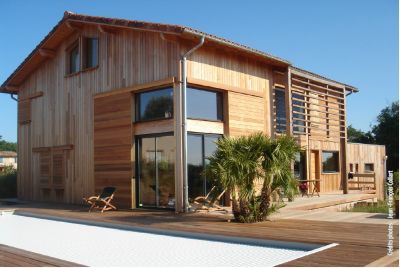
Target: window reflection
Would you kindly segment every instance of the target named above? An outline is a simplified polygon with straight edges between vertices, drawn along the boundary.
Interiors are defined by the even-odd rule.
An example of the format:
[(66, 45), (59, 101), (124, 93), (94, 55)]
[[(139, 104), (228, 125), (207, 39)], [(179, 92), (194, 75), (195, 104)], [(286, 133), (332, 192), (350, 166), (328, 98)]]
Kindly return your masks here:
[(219, 92), (204, 90), (188, 87), (187, 90), (187, 117), (192, 119), (217, 120), (223, 121), (222, 110), (222, 94)]
[(137, 102), (136, 103), (137, 109), (136, 116), (136, 120), (140, 121), (145, 120), (152, 120), (159, 119), (172, 118), (173, 114), (173, 88), (168, 88), (146, 92), (136, 94), (136, 98)]

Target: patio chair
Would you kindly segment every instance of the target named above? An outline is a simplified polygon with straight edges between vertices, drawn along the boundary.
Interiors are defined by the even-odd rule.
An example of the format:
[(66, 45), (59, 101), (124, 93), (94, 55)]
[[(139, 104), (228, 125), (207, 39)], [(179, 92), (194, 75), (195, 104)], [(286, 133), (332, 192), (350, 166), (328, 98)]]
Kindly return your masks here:
[(217, 186), (213, 186), (212, 188), (206, 196), (199, 196), (195, 198), (193, 204), (196, 210), (219, 211), (223, 211), (228, 212), (228, 211), (218, 204), (218, 202), (224, 194), (226, 190), (225, 189), (215, 198), (211, 198), (211, 193), (212, 193), (217, 190)]
[(91, 205), (89, 211), (90, 212), (94, 209), (101, 209), (102, 214), (105, 211), (114, 209), (114, 210), (118, 209), (113, 205), (112, 206), (111, 202), (113, 199), (116, 188), (114, 187), (105, 187), (100, 195), (96, 196), (92, 196), (88, 198), (83, 198), (84, 201), (90, 205)]

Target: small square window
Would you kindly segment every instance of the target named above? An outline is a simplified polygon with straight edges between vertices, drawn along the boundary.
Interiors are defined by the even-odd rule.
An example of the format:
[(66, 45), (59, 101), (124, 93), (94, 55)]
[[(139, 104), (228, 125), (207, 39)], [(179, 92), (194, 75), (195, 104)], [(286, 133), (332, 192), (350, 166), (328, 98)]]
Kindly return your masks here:
[(367, 163), (365, 164), (364, 165), (364, 172), (369, 173), (374, 172), (374, 164), (372, 163)]
[(339, 154), (338, 152), (324, 151), (322, 153), (322, 161), (323, 173), (334, 173), (339, 172)]

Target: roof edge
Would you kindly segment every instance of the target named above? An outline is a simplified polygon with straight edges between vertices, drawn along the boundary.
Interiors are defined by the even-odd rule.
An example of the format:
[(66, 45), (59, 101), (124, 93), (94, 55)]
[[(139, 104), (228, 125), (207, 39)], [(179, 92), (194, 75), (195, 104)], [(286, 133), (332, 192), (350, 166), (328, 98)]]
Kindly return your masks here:
[(311, 76), (337, 84), (345, 87), (346, 90), (353, 92), (359, 92), (359, 90), (358, 88), (351, 85), (346, 84), (326, 77), (312, 72), (298, 67), (292, 65), (292, 66), (288, 67), (292, 70), (299, 71), (297, 72), (302, 72)]

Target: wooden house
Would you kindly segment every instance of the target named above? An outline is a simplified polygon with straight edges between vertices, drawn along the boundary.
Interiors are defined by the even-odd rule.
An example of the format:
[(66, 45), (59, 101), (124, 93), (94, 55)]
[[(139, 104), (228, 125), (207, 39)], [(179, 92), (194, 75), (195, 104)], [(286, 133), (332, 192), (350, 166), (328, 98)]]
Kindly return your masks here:
[(4, 168), (8, 167), (12, 167), (13, 169), (17, 169), (17, 153), (12, 151), (0, 151), (0, 171), (4, 170)]
[(207, 192), (211, 188), (202, 171), (215, 147), (213, 142), (222, 135), (237, 136), (261, 131), (272, 136), (284, 133), (294, 135), (305, 149), (294, 165), (296, 175), (303, 179), (317, 179), (320, 192), (347, 191), (348, 161), (346, 155), (346, 96), (359, 90), (354, 87), (295, 67), (288, 61), (225, 39), (183, 26), (89, 16), (66, 12), (59, 22), (2, 85), (1, 92), (18, 95), (18, 195), (20, 199), (80, 203), (83, 197), (100, 191), (105, 186), (117, 187), (116, 200), (121, 207), (146, 207), (175, 208), (177, 212), (186, 210), (185, 201)]

